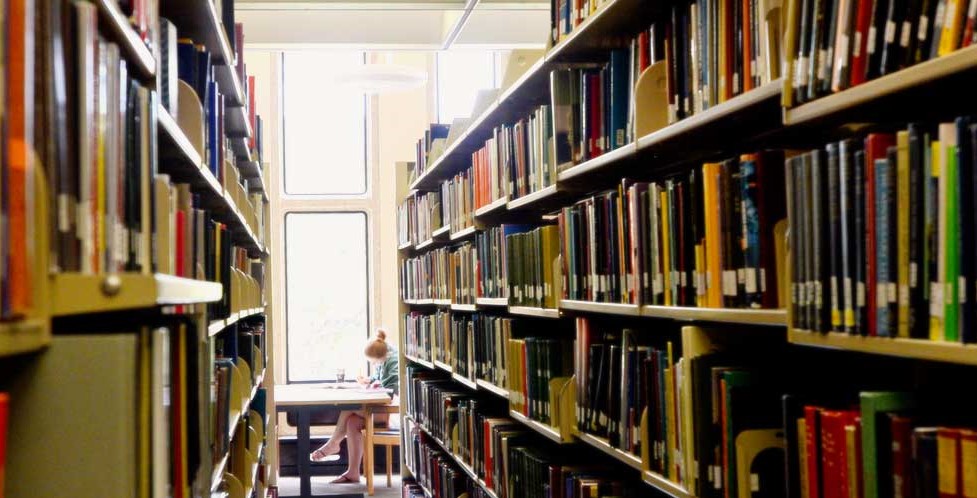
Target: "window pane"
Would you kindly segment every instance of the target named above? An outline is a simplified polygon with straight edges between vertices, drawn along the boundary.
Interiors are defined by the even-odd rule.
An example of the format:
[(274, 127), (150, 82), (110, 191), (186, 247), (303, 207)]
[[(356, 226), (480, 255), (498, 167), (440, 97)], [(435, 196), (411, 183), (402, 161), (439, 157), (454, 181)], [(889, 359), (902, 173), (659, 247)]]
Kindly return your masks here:
[(366, 363), (362, 351), (369, 332), (367, 233), (367, 217), (363, 212), (347, 213), (291, 213), (286, 216), (286, 277), (287, 365), (289, 382), (335, 380), (336, 368), (346, 368), (346, 379), (355, 379), (356, 374), (366, 374)]
[(437, 68), (438, 72), (438, 105), (439, 123), (449, 123), (456, 118), (471, 116), (477, 92), (494, 87), (494, 73), (495, 59), (493, 51), (457, 49), (438, 52)]
[(362, 92), (335, 83), (334, 77), (342, 72), (354, 70), (364, 64), (363, 52), (307, 52), (303, 51), (284, 54), (284, 76), (282, 97), (284, 102), (285, 192), (289, 194), (363, 194), (367, 190), (365, 150), (366, 144), (365, 96)]

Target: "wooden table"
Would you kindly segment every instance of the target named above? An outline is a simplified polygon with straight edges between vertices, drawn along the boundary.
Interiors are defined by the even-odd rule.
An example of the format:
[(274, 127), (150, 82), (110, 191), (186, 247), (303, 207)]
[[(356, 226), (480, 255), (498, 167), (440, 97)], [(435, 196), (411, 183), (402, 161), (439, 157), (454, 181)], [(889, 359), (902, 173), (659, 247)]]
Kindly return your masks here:
[(383, 391), (372, 391), (364, 389), (338, 389), (329, 384), (291, 384), (289, 385), (276, 385), (274, 395), (277, 412), (294, 413), (297, 417), (297, 464), (300, 481), (300, 498), (314, 498), (311, 492), (311, 463), (309, 457), (311, 452), (310, 437), (310, 413), (315, 409), (327, 406), (350, 410), (364, 410), (366, 414), (366, 435), (364, 443), (364, 462), (368, 494), (372, 496), (374, 492), (373, 479), (373, 413), (365, 408), (369, 406), (390, 404), (391, 397)]

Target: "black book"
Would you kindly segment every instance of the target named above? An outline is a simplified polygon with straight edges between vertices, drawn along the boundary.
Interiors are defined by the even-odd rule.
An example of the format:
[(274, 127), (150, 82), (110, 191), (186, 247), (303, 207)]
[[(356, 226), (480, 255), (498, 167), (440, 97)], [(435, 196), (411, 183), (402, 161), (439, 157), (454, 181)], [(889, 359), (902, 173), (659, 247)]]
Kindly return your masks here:
[(800, 194), (798, 205), (798, 228), (800, 261), (800, 268), (799, 273), (802, 278), (800, 281), (801, 313), (804, 319), (805, 330), (815, 330), (813, 301), (814, 291), (814, 272), (811, 242), (812, 237), (811, 226), (811, 219), (813, 206), (811, 202), (811, 181), (810, 166), (812, 153), (809, 152), (797, 157), (796, 180), (797, 190)]
[(825, 18), (827, 30), (820, 39), (820, 52), (817, 83), (818, 87), (816, 90), (817, 95), (823, 95), (831, 92), (831, 88), (834, 60), (835, 62), (834, 52), (836, 35), (838, 30), (837, 26), (840, 20), (840, 5), (839, 0), (826, 0), (826, 16)]
[(739, 191), (739, 185), (736, 181), (738, 176), (738, 164), (736, 160), (730, 159), (722, 162), (720, 179), (722, 230), (723, 237), (722, 244), (723, 307), (736, 307), (738, 303), (738, 290), (739, 286), (737, 274), (741, 260), (740, 253), (737, 249), (740, 233), (735, 215), (734, 201), (735, 203), (734, 191)]
[(812, 100), (818, 96), (820, 92), (821, 71), (820, 67), (824, 65), (827, 55), (825, 38), (829, 37), (830, 12), (827, 12), (834, 0), (813, 0), (813, 9), (811, 15), (812, 24), (809, 34), (810, 39), (808, 43), (810, 47), (810, 54), (806, 60), (808, 64), (807, 71), (808, 84), (805, 89), (806, 100)]
[[(926, 242), (926, 185), (930, 173), (926, 169), (924, 148), (926, 147), (922, 131), (917, 124), (909, 124), (908, 129), (909, 181), (909, 269), (910, 273), (909, 280), (909, 333), (912, 338), (927, 339), (929, 334), (929, 277), (927, 263), (930, 256)], [(970, 218), (974, 217), (971, 211)]]
[(797, 157), (787, 158), (785, 166), (785, 189), (787, 197), (787, 209), (790, 226), (788, 233), (788, 242), (790, 255), (791, 277), (789, 296), (793, 323), (789, 326), (802, 329), (806, 328), (801, 311), (799, 293), (800, 271), (800, 248), (798, 235), (800, 226), (798, 218), (799, 212), (797, 205), (799, 198), (795, 177)]
[(827, 294), (830, 300), (830, 323), (829, 330), (837, 332), (843, 331), (843, 311), (846, 305), (842, 298), (843, 266), (841, 206), (841, 181), (839, 169), (839, 144), (830, 142), (826, 147), (827, 197), (828, 228), (827, 229), (829, 249), (829, 288)]
[(880, 63), (880, 75), (891, 73), (899, 69), (904, 59), (904, 48), (901, 42), (902, 32), (906, 31), (907, 37), (912, 26), (903, 26), (907, 13), (907, 3), (912, 0), (889, 0), (882, 43), (882, 55)]
[(882, 74), (882, 56), (884, 47), (886, 23), (888, 19), (889, 4), (896, 0), (875, 0), (872, 13), (872, 18), (866, 46), (866, 55), (868, 59), (866, 63), (866, 80), (870, 80), (878, 77)]
[(810, 154), (810, 163), (811, 215), (810, 219), (811, 239), (809, 246), (813, 281), (813, 330), (820, 332), (827, 332), (830, 328), (830, 308), (829, 287), (830, 263), (822, 256), (828, 253), (830, 243), (827, 230), (828, 212), (827, 186), (826, 177), (827, 161), (823, 150), (817, 149)]
[[(232, 57), (236, 57), (239, 47), (236, 47), (237, 38), (235, 30), (235, 4), (234, 0), (221, 0), (221, 6), (222, 10), (221, 14), (224, 31), (230, 45), (231, 52)], [(233, 65), (234, 61), (227, 61), (228, 65)]]
[(902, 56), (897, 69), (905, 68), (913, 64), (917, 45), (919, 44), (919, 39), (918, 32), (920, 25), (920, 16), (926, 0), (906, 0), (902, 25), (899, 40)]
[(807, 87), (812, 78), (809, 63), (812, 56), (812, 43), (814, 39), (815, 13), (817, 9), (815, 4), (826, 0), (800, 0), (800, 24), (798, 38), (798, 55), (796, 59), (796, 72), (794, 80), (795, 103), (802, 103), (808, 100), (808, 91)]
[(867, 331), (867, 316), (865, 299), (866, 293), (866, 240), (863, 235), (866, 229), (865, 180), (865, 166), (864, 149), (858, 148), (854, 154), (853, 168), (854, 214), (854, 227), (853, 234), (855, 234), (854, 247), (853, 275), (854, 307), (854, 326), (852, 333), (856, 335), (865, 335)]
[(973, 257), (977, 252), (977, 236), (975, 236), (975, 209), (977, 209), (977, 200), (974, 196), (977, 191), (977, 173), (975, 169), (973, 144), (971, 134), (971, 119), (967, 117), (958, 117), (955, 122), (957, 135), (957, 153), (959, 200), (960, 280), (962, 287), (959, 291), (961, 340), (966, 343), (977, 342), (977, 301), (977, 262)]
[(699, 259), (695, 256), (701, 253), (703, 261), (705, 257), (704, 248), (704, 206), (701, 175), (701, 169), (693, 168), (689, 175), (688, 188), (691, 198), (688, 204), (688, 219), (690, 226), (691, 245), (690, 274), (693, 284), (693, 291), (691, 305), (696, 305), (699, 296), (705, 297), (706, 292), (704, 268), (698, 268), (694, 263)]
[(913, 481), (916, 498), (939, 498), (941, 495), (939, 491), (938, 468), (939, 457), (938, 452), (937, 436), (938, 430), (934, 428), (915, 428), (912, 440)]
[(855, 198), (853, 169), (855, 140), (847, 139), (838, 143), (838, 168), (840, 243), (841, 261), (840, 265), (839, 294), (841, 317), (841, 331), (851, 334), (855, 327), (854, 298), (855, 294), (854, 283), (856, 241), (859, 237), (859, 232), (854, 231), (855, 219)]
[(914, 40), (912, 47), (912, 51), (907, 55), (908, 65), (916, 64), (928, 60), (933, 40), (932, 32), (931, 28), (934, 21), (939, 0), (915, 0), (919, 2), (918, 17), (916, 21), (916, 30), (911, 35)]

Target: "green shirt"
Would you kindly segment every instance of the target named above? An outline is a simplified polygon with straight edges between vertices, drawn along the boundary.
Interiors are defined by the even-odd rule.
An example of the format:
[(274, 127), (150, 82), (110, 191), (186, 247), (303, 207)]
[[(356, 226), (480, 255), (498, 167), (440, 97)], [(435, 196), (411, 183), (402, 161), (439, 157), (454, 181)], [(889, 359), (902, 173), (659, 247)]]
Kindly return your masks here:
[(394, 395), (399, 392), (399, 357), (397, 351), (388, 345), (388, 355), (386, 359), (382, 364), (377, 366), (374, 373), (370, 378), (371, 383), (379, 380), (382, 387), (387, 389), (391, 389)]

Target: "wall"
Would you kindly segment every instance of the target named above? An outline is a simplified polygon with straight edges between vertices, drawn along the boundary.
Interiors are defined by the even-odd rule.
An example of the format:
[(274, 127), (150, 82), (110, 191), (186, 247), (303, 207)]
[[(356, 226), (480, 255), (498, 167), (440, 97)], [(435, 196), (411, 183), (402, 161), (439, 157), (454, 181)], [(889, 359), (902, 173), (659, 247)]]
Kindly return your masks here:
[[(368, 201), (331, 201), (299, 200), (283, 196), (280, 105), (281, 51), (248, 49), (244, 52), (248, 72), (255, 76), (258, 110), (264, 121), (264, 140), (267, 184), (269, 189), (271, 216), (271, 258), (269, 272), (271, 276), (269, 325), (273, 345), (270, 355), (272, 377), (266, 379), (266, 384), (275, 384), (277, 379), (285, 379), (286, 353), (285, 348), (284, 283), (284, 213), (291, 211), (309, 211), (347, 209), (367, 210), (370, 221), (371, 261), (371, 323), (385, 326), (390, 335), (389, 341), (396, 345), (399, 340), (399, 316), (396, 211), (400, 200), (396, 194), (396, 176), (393, 169), (395, 161), (413, 160), (414, 144), (427, 125), (433, 106), (433, 84), (414, 90), (376, 96), (370, 103), (370, 131), (368, 139), (370, 176), (375, 195)], [(433, 57), (431, 52), (398, 52), (370, 54), (370, 61), (401, 64), (424, 69), (433, 74)], [(284, 417), (278, 417), (279, 429), (269, 428), (269, 440), (277, 439), (278, 435), (294, 434), (294, 429), (284, 424)], [(270, 467), (277, 473), (277, 445), (270, 445), (267, 456)], [(271, 485), (277, 484), (277, 476), (273, 475)], [(273, 396), (268, 400), (274, 404)]]

